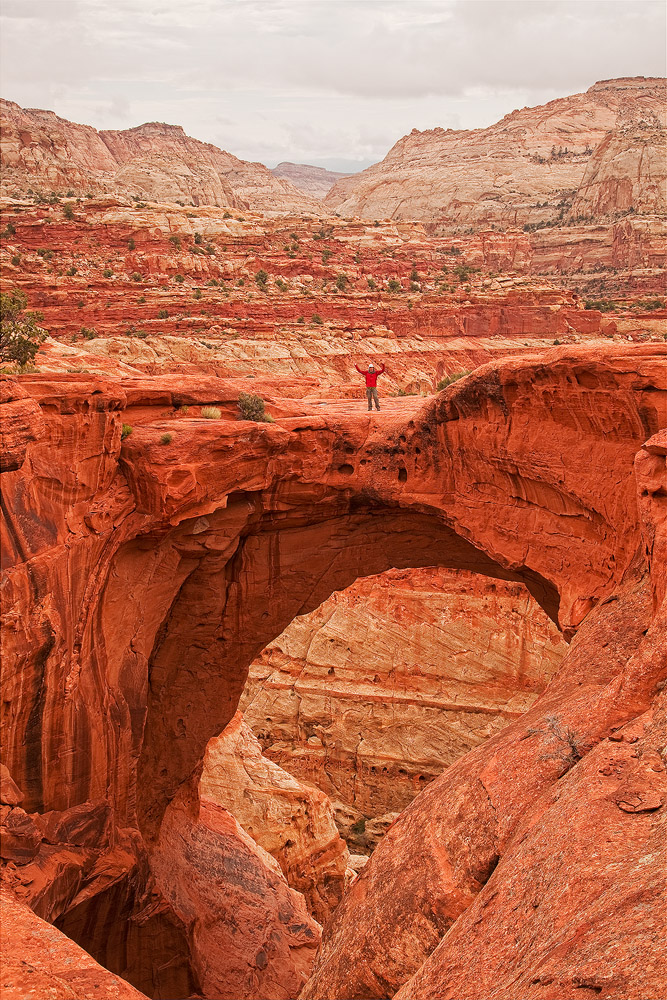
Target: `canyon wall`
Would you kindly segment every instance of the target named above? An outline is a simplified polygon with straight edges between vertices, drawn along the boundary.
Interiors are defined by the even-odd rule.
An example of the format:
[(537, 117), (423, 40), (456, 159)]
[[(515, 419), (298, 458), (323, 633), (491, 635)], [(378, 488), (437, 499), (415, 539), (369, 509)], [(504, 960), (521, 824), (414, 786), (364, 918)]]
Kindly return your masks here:
[(560, 98), (540, 107), (519, 109), (486, 129), (413, 131), (395, 144), (383, 161), (334, 185), (324, 202), (341, 215), (370, 219), (429, 220), (451, 227), (551, 225), (583, 215), (598, 219), (629, 211), (659, 215), (665, 213), (665, 117), (667, 109), (665, 79), (639, 77), (598, 82), (584, 93)]
[(110, 194), (151, 201), (197, 205), (206, 203), (236, 210), (253, 209), (271, 214), (309, 212), (322, 215), (322, 205), (305, 195), (287, 180), (278, 178), (262, 164), (243, 161), (211, 144), (201, 142), (186, 135), (182, 127), (155, 122), (120, 131), (101, 130), (70, 122), (49, 111), (23, 108), (13, 102), (0, 99), (2, 187), (3, 193), (22, 196), (32, 189), (48, 196), (51, 191), (79, 196)]
[(361, 580), (341, 593), (335, 593), (315, 611), (295, 619), (253, 662), (240, 706), (268, 756), (291, 773), (323, 789), (336, 805), (345, 836), (360, 849), (374, 844), (372, 819), (401, 811), (421, 789), (449, 765), (527, 711), (554, 673), (567, 647), (554, 625), (521, 585), (435, 568), (393, 571)]

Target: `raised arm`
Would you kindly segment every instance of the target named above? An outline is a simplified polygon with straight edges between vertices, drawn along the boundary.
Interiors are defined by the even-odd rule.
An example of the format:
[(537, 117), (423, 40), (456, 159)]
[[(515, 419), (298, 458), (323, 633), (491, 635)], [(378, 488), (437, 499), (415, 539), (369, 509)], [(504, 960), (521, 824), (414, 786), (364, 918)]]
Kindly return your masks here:
[(364, 369), (358, 368), (360, 367), (356, 364), (355, 363), (355, 368), (360, 374), (364, 374), (366, 373)]
[(381, 367), (379, 371), (378, 370), (378, 375), (380, 375), (384, 373), (385, 371), (385, 365), (381, 363)]

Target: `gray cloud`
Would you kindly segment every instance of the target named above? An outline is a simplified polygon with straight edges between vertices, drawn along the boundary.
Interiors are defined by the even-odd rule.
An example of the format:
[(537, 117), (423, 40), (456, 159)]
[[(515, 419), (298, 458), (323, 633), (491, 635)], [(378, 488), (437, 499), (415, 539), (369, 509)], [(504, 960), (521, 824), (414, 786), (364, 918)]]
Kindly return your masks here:
[(483, 127), (519, 106), (539, 103), (584, 89), (600, 78), (634, 75), (665, 75), (665, 8), (661, 0), (522, 0), (266, 0), (115, 0), (2, 0), (2, 95), (25, 105), (51, 108), (64, 117), (102, 127), (124, 128), (150, 119), (181, 123), (192, 136), (217, 143), (243, 157), (272, 163), (286, 159), (334, 165), (342, 160), (364, 164), (380, 158), (411, 127)]

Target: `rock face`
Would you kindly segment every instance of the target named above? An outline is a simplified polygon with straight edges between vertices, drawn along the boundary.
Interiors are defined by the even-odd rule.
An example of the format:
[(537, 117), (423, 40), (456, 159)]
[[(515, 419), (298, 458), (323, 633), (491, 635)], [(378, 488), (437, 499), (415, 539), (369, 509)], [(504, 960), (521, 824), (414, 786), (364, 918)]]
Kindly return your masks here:
[(339, 172), (332, 171), (319, 167), (282, 161), (271, 171), (276, 177), (290, 181), (294, 186), (312, 198), (323, 199), (328, 193), (336, 182), (350, 175)]
[(78, 196), (111, 194), (153, 201), (216, 205), (234, 209), (251, 209), (272, 214), (308, 212), (322, 215), (322, 207), (304, 195), (288, 181), (277, 178), (262, 164), (243, 161), (211, 144), (203, 143), (186, 135), (181, 127), (156, 122), (121, 131), (100, 131), (59, 118), (53, 112), (23, 108), (12, 102), (0, 100), (2, 139), (0, 146), (4, 193), (25, 194), (29, 189), (64, 194), (70, 189)]
[(629, 211), (653, 214), (665, 213), (665, 117), (667, 106), (664, 79), (640, 77), (599, 82), (584, 93), (553, 101), (543, 107), (519, 109), (486, 129), (414, 131), (397, 142), (382, 162), (336, 184), (324, 201), (345, 217), (435, 220), (444, 226), (536, 225), (584, 215), (599, 218)]
[[(608, 975), (610, 996), (644, 996), (653, 961), (650, 929), (638, 936), (642, 951), (609, 949), (609, 911), (626, 927), (638, 899), (654, 915), (650, 826), (664, 807), (646, 786), (654, 730), (641, 724), (653, 707), (665, 671), (664, 530), (667, 389), (665, 345), (610, 343), (552, 348), (483, 366), (432, 399), (398, 398), (373, 417), (346, 401), (285, 399), (260, 378), (253, 384), (277, 416), (273, 424), (239, 421), (236, 400), (246, 380), (178, 374), (151, 377), (126, 367), (103, 375), (38, 372), (21, 375), (8, 400), (19, 441), (7, 440), (9, 459), (3, 477), (3, 759), (20, 794), (31, 841), (35, 827), (43, 835), (33, 861), (5, 866), (6, 877), (22, 899), (111, 969), (150, 992), (189, 996), (204, 982), (213, 996), (294, 995), (313, 958), (318, 929), (278, 866), (222, 807), (200, 801), (197, 780), (208, 742), (233, 719), (251, 661), (291, 622), (358, 578), (396, 568), (438, 565), (523, 584), (572, 643), (562, 666), (526, 714), (452, 765), (401, 813), (328, 924), (323, 950), (304, 997), (389, 996), (415, 975), (427, 975), (449, 930), (495, 900), (487, 932), (475, 923), (475, 953), (484, 965), (500, 932), (525, 940), (544, 923), (534, 914), (535, 886), (524, 875), (546, 850), (538, 818), (566, 824), (578, 846), (565, 869), (556, 856), (539, 869), (554, 875), (540, 887), (540, 900), (599, 885), (598, 866), (616, 850), (598, 845), (607, 812), (596, 806), (600, 768), (632, 850), (617, 886), (583, 925), (593, 975)], [(563, 970), (582, 954), (567, 928), (575, 894), (562, 902), (563, 921), (550, 924), (554, 994), (575, 990)], [(541, 975), (531, 949), (515, 948), (494, 989), (511, 977), (531, 983)], [(634, 722), (648, 741), (642, 758), (618, 756), (616, 733)], [(465, 955), (444, 945), (443, 967), (460, 978)], [(221, 419), (203, 419), (204, 405), (219, 407)], [(657, 971), (655, 995), (666, 992)]]
[(438, 568), (392, 571), (362, 580), (341, 593), (335, 593), (315, 611), (298, 618), (252, 664), (241, 704), (246, 720), (260, 738), (266, 755), (294, 774), (320, 787), (334, 800), (356, 811), (355, 823), (402, 810), (424, 786), (453, 762), (528, 710), (556, 670), (567, 647), (554, 625), (521, 585)]
[(344, 891), (349, 858), (347, 850), (338, 833), (329, 799), (316, 788), (303, 784), (262, 755), (261, 746), (238, 712), (219, 737), (210, 741), (205, 754), (199, 794), (202, 802), (224, 807), (253, 839), (277, 861), (290, 886), (303, 894), (311, 912), (320, 923), (324, 923), (341, 900)]

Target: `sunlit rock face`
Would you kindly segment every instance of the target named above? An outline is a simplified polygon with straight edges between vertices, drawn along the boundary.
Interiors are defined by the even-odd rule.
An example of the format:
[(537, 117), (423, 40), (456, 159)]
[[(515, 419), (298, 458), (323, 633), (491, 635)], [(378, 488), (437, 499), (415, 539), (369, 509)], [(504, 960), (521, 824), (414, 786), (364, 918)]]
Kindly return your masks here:
[(246, 720), (261, 739), (266, 755), (293, 773), (321, 787), (336, 802), (353, 809), (354, 822), (402, 810), (426, 784), (451, 763), (527, 711), (559, 665), (567, 646), (559, 632), (522, 586), (466, 573), (427, 568), (418, 570), (391, 570), (379, 576), (360, 580), (343, 592), (334, 594), (318, 609), (297, 619), (253, 662), (241, 704)]
[(634, 78), (601, 81), (580, 94), (554, 100), (543, 106), (516, 110), (488, 128), (473, 130), (434, 129), (421, 132), (416, 129), (395, 144), (383, 161), (337, 183), (325, 198), (325, 203), (344, 216), (429, 220), (445, 225), (557, 225), (583, 217), (598, 219), (629, 211), (660, 214), (665, 212), (665, 120), (667, 104), (664, 78)]

